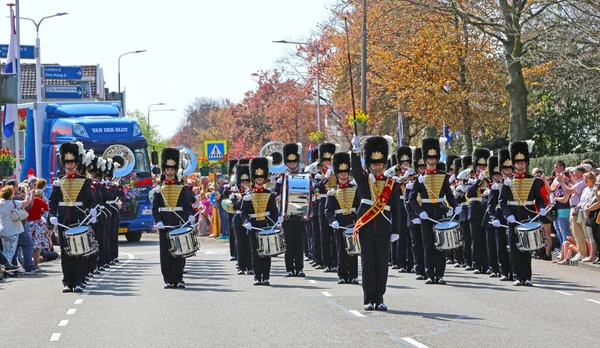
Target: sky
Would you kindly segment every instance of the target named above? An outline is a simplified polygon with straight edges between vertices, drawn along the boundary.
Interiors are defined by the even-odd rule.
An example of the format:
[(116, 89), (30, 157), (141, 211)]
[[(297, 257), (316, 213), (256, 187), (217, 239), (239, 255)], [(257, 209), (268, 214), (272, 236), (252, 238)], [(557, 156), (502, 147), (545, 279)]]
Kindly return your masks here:
[[(66, 16), (46, 19), (40, 26), (41, 64), (80, 65), (100, 65), (104, 70), (104, 80), (110, 91), (117, 91), (118, 57), (125, 52), (146, 49), (145, 53), (127, 55), (121, 58), (121, 87), (127, 91), (127, 110), (137, 109), (146, 114), (150, 103), (167, 103), (165, 107), (153, 106), (151, 110), (172, 109), (177, 111), (151, 112), (151, 124), (157, 127), (164, 138), (171, 138), (183, 118), (185, 109), (195, 97), (227, 98), (235, 102), (241, 101), (245, 92), (257, 86), (251, 73), (276, 67), (276, 61), (292, 49), (294, 45), (276, 44), (271, 40), (306, 40), (316, 31), (318, 23), (328, 17), (328, 8), (335, 0), (176, 0), (168, 2), (153, 0), (20, 0), (20, 16), (36, 20), (60, 12), (69, 12)], [(21, 45), (35, 45), (35, 27), (32, 22), (21, 20)], [(5, 40), (0, 43), (9, 44), (10, 20), (3, 15), (0, 19), (0, 28), (5, 28)], [(34, 63), (33, 59), (22, 62)], [(5, 7), (7, 17), (10, 10)]]

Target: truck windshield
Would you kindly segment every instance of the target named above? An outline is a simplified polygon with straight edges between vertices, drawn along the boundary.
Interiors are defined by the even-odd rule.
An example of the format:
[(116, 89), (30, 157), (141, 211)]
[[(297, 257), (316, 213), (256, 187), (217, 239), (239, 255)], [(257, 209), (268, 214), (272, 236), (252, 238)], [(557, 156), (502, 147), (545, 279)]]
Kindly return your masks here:
[(135, 162), (134, 171), (137, 173), (148, 173), (150, 172), (148, 156), (147, 155), (146, 149), (140, 148), (142, 149), (133, 149), (133, 151), (135, 158)]

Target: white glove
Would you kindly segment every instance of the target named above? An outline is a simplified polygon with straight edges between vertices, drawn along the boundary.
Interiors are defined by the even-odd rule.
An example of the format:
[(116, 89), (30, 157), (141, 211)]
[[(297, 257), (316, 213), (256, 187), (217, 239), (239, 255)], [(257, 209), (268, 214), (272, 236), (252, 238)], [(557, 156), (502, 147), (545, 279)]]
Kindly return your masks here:
[(452, 218), (454, 215), (454, 211), (453, 209), (449, 209), (446, 214), (447, 217)]
[(416, 224), (421, 224), (421, 220), (418, 218), (413, 219), (411, 220), (413, 224), (418, 225)]
[(91, 224), (95, 224), (97, 221), (96, 217), (94, 216), (95, 217), (91, 217), (89, 221), (90, 221)]
[(275, 176), (271, 176), (270, 178), (270, 182), (273, 184), (274, 184), (279, 181)]
[(487, 176), (486, 172), (482, 170), (481, 172), (480, 170), (479, 179), (482, 180), (483, 180), (487, 178)]
[(406, 184), (406, 189), (411, 190), (413, 188), (414, 184), (412, 183), (413, 182)]
[(406, 178), (407, 177), (411, 176), (415, 174), (414, 170), (412, 168), (408, 168), (403, 176), (404, 177)]
[(419, 218), (422, 220), (427, 220), (429, 217), (426, 211), (424, 211), (419, 214)]
[(93, 207), (90, 211), (90, 215), (93, 217), (97, 216), (97, 210), (94, 208)]
[(503, 184), (507, 186), (512, 186), (512, 180), (508, 178), (504, 180)]
[(243, 227), (248, 230), (252, 229), (252, 224), (249, 222), (245, 222), (247, 223), (243, 224)]
[(283, 216), (279, 216), (277, 220), (277, 223), (275, 224), (281, 225), (283, 223), (284, 219), (284, 217)]
[(313, 177), (317, 180), (319, 180), (323, 179), (323, 176), (321, 174), (317, 174)]
[(360, 148), (360, 137), (358, 135), (354, 135), (352, 141), (352, 145), (353, 145), (355, 150)]
[(156, 223), (156, 228), (159, 229), (164, 229), (165, 227), (163, 223), (161, 222), (163, 221), (158, 221), (160, 222)]
[(468, 185), (472, 185), (475, 184), (475, 180), (473, 179), (469, 179), (467, 182)]
[(511, 215), (507, 217), (507, 221), (508, 223), (512, 223), (512, 224), (516, 223), (516, 219), (515, 219), (514, 215)]
[(331, 175), (333, 172), (333, 170), (330, 166), (326, 172), (324, 176), (325, 179), (328, 179)]
[(542, 216), (546, 216), (547, 214), (547, 210), (544, 208), (540, 208), (539, 210), (539, 214)]
[(371, 183), (375, 183), (376, 182), (376, 178), (375, 178), (374, 174), (370, 173), (369, 175), (369, 179)]
[(499, 190), (500, 187), (499, 186), (497, 183), (494, 183), (491, 188), (491, 190)]
[(282, 179), (283, 178), (279, 177), (276, 182), (279, 184), (283, 183), (282, 182)]
[(237, 186), (233, 186), (231, 189), (232, 192), (239, 192), (239, 190)]
[(57, 225), (58, 224), (58, 220), (57, 217), (51, 217), (50, 219), (50, 223), (53, 225)]
[(154, 189), (155, 194), (159, 194), (161, 193), (161, 189), (160, 185), (157, 185)]
[(194, 215), (190, 215), (188, 218), (188, 222), (192, 224), (195, 222), (195, 217)]
[(117, 201), (116, 204), (119, 209), (121, 209), (123, 204), (121, 201)]
[(492, 221), (492, 225), (495, 227), (501, 227), (501, 224), (499, 220), (497, 219), (496, 219)]
[(449, 182), (451, 183), (455, 181), (456, 180), (456, 176), (454, 174), (449, 178)]
[(331, 227), (335, 229), (339, 229), (340, 227), (339, 222), (337, 221), (335, 221), (331, 223)]
[(391, 234), (390, 238), (390, 242), (392, 242), (392, 243), (400, 239), (398, 238), (400, 237), (399, 234)]
[(456, 215), (460, 215), (462, 211), (462, 206), (457, 206), (454, 210), (454, 211)]
[(55, 179), (53, 182), (53, 185), (58, 187), (61, 186), (61, 183), (59, 179)]
[(45, 217), (41, 217), (41, 219), (42, 223), (46, 224), (47, 222), (46, 218)]
[(229, 197), (230, 200), (234, 200), (236, 196), (235, 194), (231, 194)]
[(418, 177), (418, 182), (420, 183), (424, 183), (425, 181), (425, 177), (422, 175)]
[(243, 199), (245, 201), (251, 201), (252, 199), (252, 198), (251, 194), (246, 194)]

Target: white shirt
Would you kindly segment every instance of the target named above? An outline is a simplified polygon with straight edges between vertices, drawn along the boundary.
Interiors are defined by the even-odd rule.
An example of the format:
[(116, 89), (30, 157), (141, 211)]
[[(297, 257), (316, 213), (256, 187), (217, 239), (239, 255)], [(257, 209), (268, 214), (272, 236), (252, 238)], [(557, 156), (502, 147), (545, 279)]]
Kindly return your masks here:
[(0, 235), (8, 236), (11, 235), (17, 235), (24, 231), (23, 225), (21, 221), (13, 221), (10, 216), (10, 212), (16, 207), (21, 209), (23, 201), (19, 201), (0, 199)]

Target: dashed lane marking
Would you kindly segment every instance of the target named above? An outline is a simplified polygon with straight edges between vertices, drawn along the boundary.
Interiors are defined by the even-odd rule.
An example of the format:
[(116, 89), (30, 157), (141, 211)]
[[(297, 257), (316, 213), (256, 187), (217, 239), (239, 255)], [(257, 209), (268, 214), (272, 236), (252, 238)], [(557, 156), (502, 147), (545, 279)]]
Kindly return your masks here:
[(366, 317), (366, 316), (359, 312), (360, 311), (354, 310), (349, 310), (350, 313), (358, 317), (364, 317), (362, 318)]
[(403, 337), (402, 340), (403, 340), (415, 347), (420, 348), (429, 348), (429, 347), (417, 341), (412, 338), (408, 337)]
[(73, 314), (78, 310), (73, 308), (71, 310), (70, 308), (67, 312), (67, 315), (71, 315)]
[(598, 304), (600, 304), (600, 301), (598, 301), (590, 299), (585, 299), (588, 301)]
[(58, 325), (59, 327), (63, 327), (67, 325), (69, 321), (70, 320), (61, 320)]
[(53, 333), (50, 339), (51, 343), (53, 341), (58, 341), (60, 339), (61, 333)]
[(565, 295), (569, 296), (573, 296), (573, 294), (569, 293), (563, 291), (555, 290), (555, 292)]
[(312, 284), (316, 284), (316, 281), (314, 280), (307, 280)]
[(82, 303), (83, 301), (83, 299), (78, 299), (73, 303), (77, 305)]
[(327, 297), (332, 297), (332, 295), (328, 292), (322, 292), (323, 295)]

